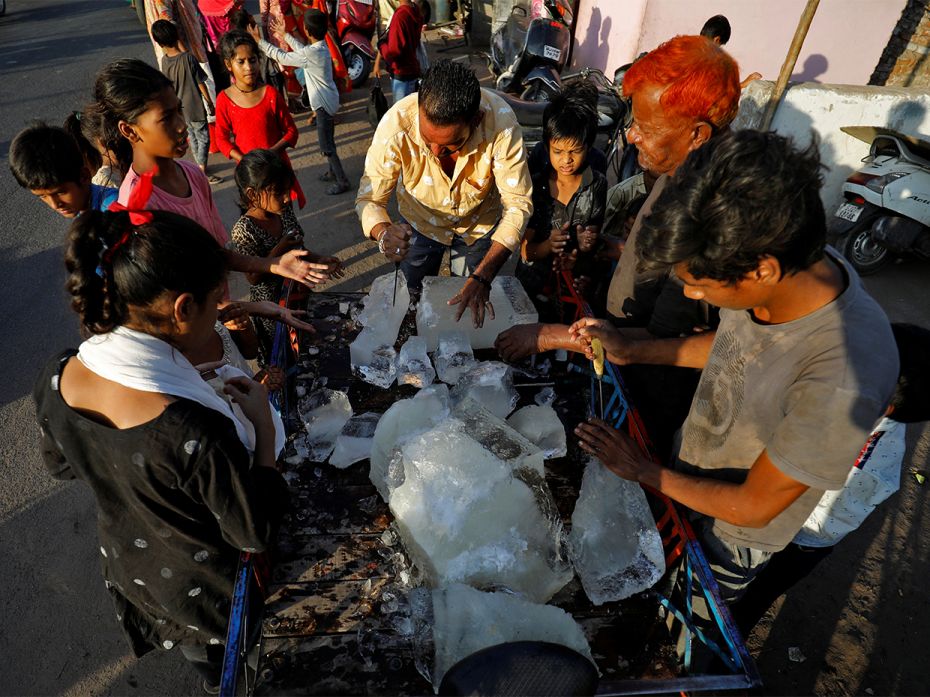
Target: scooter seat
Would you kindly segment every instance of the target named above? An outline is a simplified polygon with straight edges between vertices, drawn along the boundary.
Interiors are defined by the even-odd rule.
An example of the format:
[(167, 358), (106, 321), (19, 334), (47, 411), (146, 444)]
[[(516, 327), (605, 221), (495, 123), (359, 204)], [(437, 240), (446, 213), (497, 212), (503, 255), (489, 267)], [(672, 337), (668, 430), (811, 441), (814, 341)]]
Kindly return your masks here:
[(503, 92), (495, 91), (496, 94), (509, 104), (515, 113), (518, 122), (524, 127), (542, 127), (543, 121), (543, 115), (547, 102), (540, 102), (525, 100)]

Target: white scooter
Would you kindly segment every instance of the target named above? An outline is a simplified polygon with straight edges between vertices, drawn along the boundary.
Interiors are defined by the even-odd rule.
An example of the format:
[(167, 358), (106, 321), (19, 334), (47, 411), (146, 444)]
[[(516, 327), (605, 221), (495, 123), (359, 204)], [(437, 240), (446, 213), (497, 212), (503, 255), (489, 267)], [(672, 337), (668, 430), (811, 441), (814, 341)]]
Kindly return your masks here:
[(847, 223), (840, 231), (837, 247), (862, 276), (873, 273), (891, 259), (911, 252), (930, 261), (930, 149), (930, 143), (886, 128), (857, 126), (841, 128), (843, 132), (871, 145), (869, 153), (863, 160), (866, 166), (848, 177), (843, 186), (845, 200), (834, 215)]

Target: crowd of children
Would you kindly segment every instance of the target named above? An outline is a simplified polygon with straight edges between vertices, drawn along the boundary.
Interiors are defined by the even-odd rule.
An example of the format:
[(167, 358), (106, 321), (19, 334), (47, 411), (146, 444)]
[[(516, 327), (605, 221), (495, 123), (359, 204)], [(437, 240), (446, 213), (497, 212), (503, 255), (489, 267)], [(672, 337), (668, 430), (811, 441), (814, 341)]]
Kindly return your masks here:
[[(313, 332), (284, 297), (302, 298), (302, 287), (342, 276), (340, 260), (310, 252), (293, 206), (305, 207), (306, 199), (287, 153), (299, 140), (280, 69), (301, 69), (326, 166), (319, 179), (331, 183), (326, 194), (339, 195), (352, 188), (336, 150), (335, 125), (340, 92), (329, 46), (327, 13), (310, 7), (301, 14), (308, 45), (297, 37), (291, 12), (273, 12), (262, 3), (269, 41), (245, 10), (235, 8), (212, 26), (230, 84), (213, 98), (201, 59), (185, 51), (179, 27), (164, 18), (151, 22), (151, 35), (160, 52), (160, 70), (138, 60), (118, 60), (100, 69), (87, 107), (68, 116), (63, 129), (38, 123), (20, 132), (10, 146), (10, 168), (19, 183), (64, 217), (74, 219), (66, 243), (67, 289), (86, 338), (80, 349), (55, 356), (42, 373), (34, 390), (46, 459), (54, 477), (83, 479), (93, 487), (101, 510), (100, 549), (105, 580), (135, 653), (178, 645), (212, 690), (217, 678), (238, 551), (260, 552), (269, 546), (288, 491), (276, 465), (283, 443), (283, 425), (268, 403), (268, 394), (285, 383), (272, 354), (280, 323)], [(565, 322), (561, 301), (565, 283), (572, 283), (598, 315), (606, 308), (611, 269), (655, 179), (647, 172), (608, 191), (604, 155), (594, 147), (597, 130), (597, 93), (583, 80), (568, 87), (545, 107), (542, 142), (528, 155), (533, 211), (520, 246), (516, 273), (545, 319)], [(812, 546), (828, 550), (849, 529), (838, 511), (856, 509), (856, 526), (875, 504), (876, 496), (855, 497), (873, 443), (840, 495), (823, 501), (785, 555)], [(912, 409), (924, 377), (912, 347), (928, 343), (925, 331), (896, 326), (903, 378), (891, 411), (869, 440), (886, 446), (902, 433), (890, 419), (926, 419), (925, 405)], [(425, 61), (417, 58), (422, 17), (418, 6), (403, 0), (382, 56), (394, 69), (395, 101), (413, 92)], [(208, 173), (209, 118), (215, 115), (215, 146), (234, 162), (241, 216), (228, 232), (219, 215), (210, 186), (221, 179)], [(758, 584), (741, 617), (747, 630), (784, 584)], [(230, 302), (227, 271), (242, 271), (250, 284), (250, 302)], [(609, 350), (623, 345), (614, 328), (580, 324), (572, 332), (602, 336)], [(582, 445), (592, 453), (610, 438), (599, 426), (581, 428)], [(877, 488), (884, 497), (897, 488), (897, 478), (888, 474)], [(897, 443), (891, 468), (899, 473), (902, 448)], [(261, 371), (251, 376), (248, 360), (258, 358)], [(767, 576), (785, 565), (776, 554)], [(826, 554), (812, 554), (810, 568)]]

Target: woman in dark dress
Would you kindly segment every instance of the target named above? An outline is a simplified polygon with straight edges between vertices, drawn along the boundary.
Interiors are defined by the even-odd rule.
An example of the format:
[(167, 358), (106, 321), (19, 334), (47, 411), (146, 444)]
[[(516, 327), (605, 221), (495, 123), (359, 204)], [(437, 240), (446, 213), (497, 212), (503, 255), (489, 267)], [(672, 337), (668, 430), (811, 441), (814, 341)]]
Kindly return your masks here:
[(228, 402), (214, 392), (185, 357), (211, 338), (226, 277), (223, 252), (210, 235), (194, 222), (168, 212), (86, 212), (74, 222), (67, 241), (68, 290), (88, 341), (50, 360), (34, 387), (45, 462), (54, 478), (83, 480), (93, 489), (97, 503), (101, 566), (120, 622), (136, 655), (177, 646), (212, 686), (217, 683), (239, 551), (264, 551), (272, 541), (272, 530), (286, 503), (287, 486), (276, 468), (275, 431), (264, 386), (241, 376), (226, 383), (226, 392), (245, 416), (237, 420)]

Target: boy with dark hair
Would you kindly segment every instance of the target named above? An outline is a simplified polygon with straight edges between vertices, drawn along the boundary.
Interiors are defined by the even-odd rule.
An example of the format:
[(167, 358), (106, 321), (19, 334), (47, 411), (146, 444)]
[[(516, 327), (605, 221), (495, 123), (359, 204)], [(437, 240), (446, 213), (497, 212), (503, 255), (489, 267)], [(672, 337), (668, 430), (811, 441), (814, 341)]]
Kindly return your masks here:
[[(596, 94), (587, 95), (584, 81), (570, 85), (546, 106), (543, 119), (543, 143), (547, 156), (538, 168), (530, 167), (533, 189), (533, 214), (527, 226), (521, 247), (521, 257), (515, 272), (527, 292), (544, 314), (552, 297), (545, 292), (553, 270), (574, 270), (576, 282), (584, 293), (594, 275), (592, 266), (603, 220), (607, 186), (606, 177), (591, 166), (589, 157), (597, 132), (596, 100)], [(585, 292), (588, 302), (595, 300)], [(550, 294), (557, 289), (551, 286)]]
[(106, 210), (119, 194), (116, 189), (91, 184), (92, 175), (76, 142), (64, 129), (39, 122), (19, 132), (10, 145), (9, 163), (12, 174), (20, 185), (38, 197), (53, 210), (67, 218), (73, 218), (87, 210)]
[(612, 362), (676, 365), (702, 369), (700, 382), (681, 432), (673, 468), (654, 463), (624, 434), (597, 420), (577, 427), (583, 448), (623, 478), (646, 484), (696, 512), (695, 528), (726, 601), (735, 602), (774, 555), (793, 540), (826, 491), (844, 488), (849, 468), (891, 400), (900, 367), (889, 321), (846, 262), (825, 244), (825, 216), (820, 198), (821, 168), (815, 145), (801, 152), (775, 133), (745, 131), (720, 135), (690, 154), (663, 191), (650, 218), (643, 222), (637, 252), (643, 267), (671, 267), (682, 283), (684, 295), (721, 307), (719, 329), (683, 338), (630, 340), (603, 320), (581, 319), (571, 329), (582, 341), (600, 337)]
[(331, 195), (342, 194), (351, 188), (336, 150), (335, 137), (335, 116), (339, 108), (339, 94), (334, 81), (332, 60), (325, 40), (328, 27), (327, 15), (316, 9), (308, 9), (304, 15), (304, 24), (311, 44), (305, 45), (286, 31), (283, 22), (278, 18), (271, 18), (270, 28), (274, 33), (282, 35), (292, 50), (287, 53), (263, 39), (257, 26), (252, 26), (247, 30), (257, 42), (262, 53), (284, 66), (303, 68), (310, 107), (315, 111), (318, 140), (321, 152), (328, 160), (328, 170), (319, 177), (322, 182), (333, 182), (325, 192)]
[[(180, 49), (178, 29), (172, 22), (162, 19), (154, 22), (151, 27), (152, 39), (165, 51), (161, 61), (161, 70), (171, 81), (181, 102), (187, 127), (192, 154), (197, 165), (206, 174), (210, 143), (208, 116), (213, 116), (215, 112), (214, 105), (206, 85), (207, 76), (191, 53)], [(208, 174), (208, 179), (212, 185), (221, 182), (222, 178)]]
[(700, 35), (705, 37), (711, 40), (718, 45), (724, 45), (729, 41), (731, 34), (731, 27), (727, 18), (722, 15), (715, 15), (707, 20), (700, 31)]

